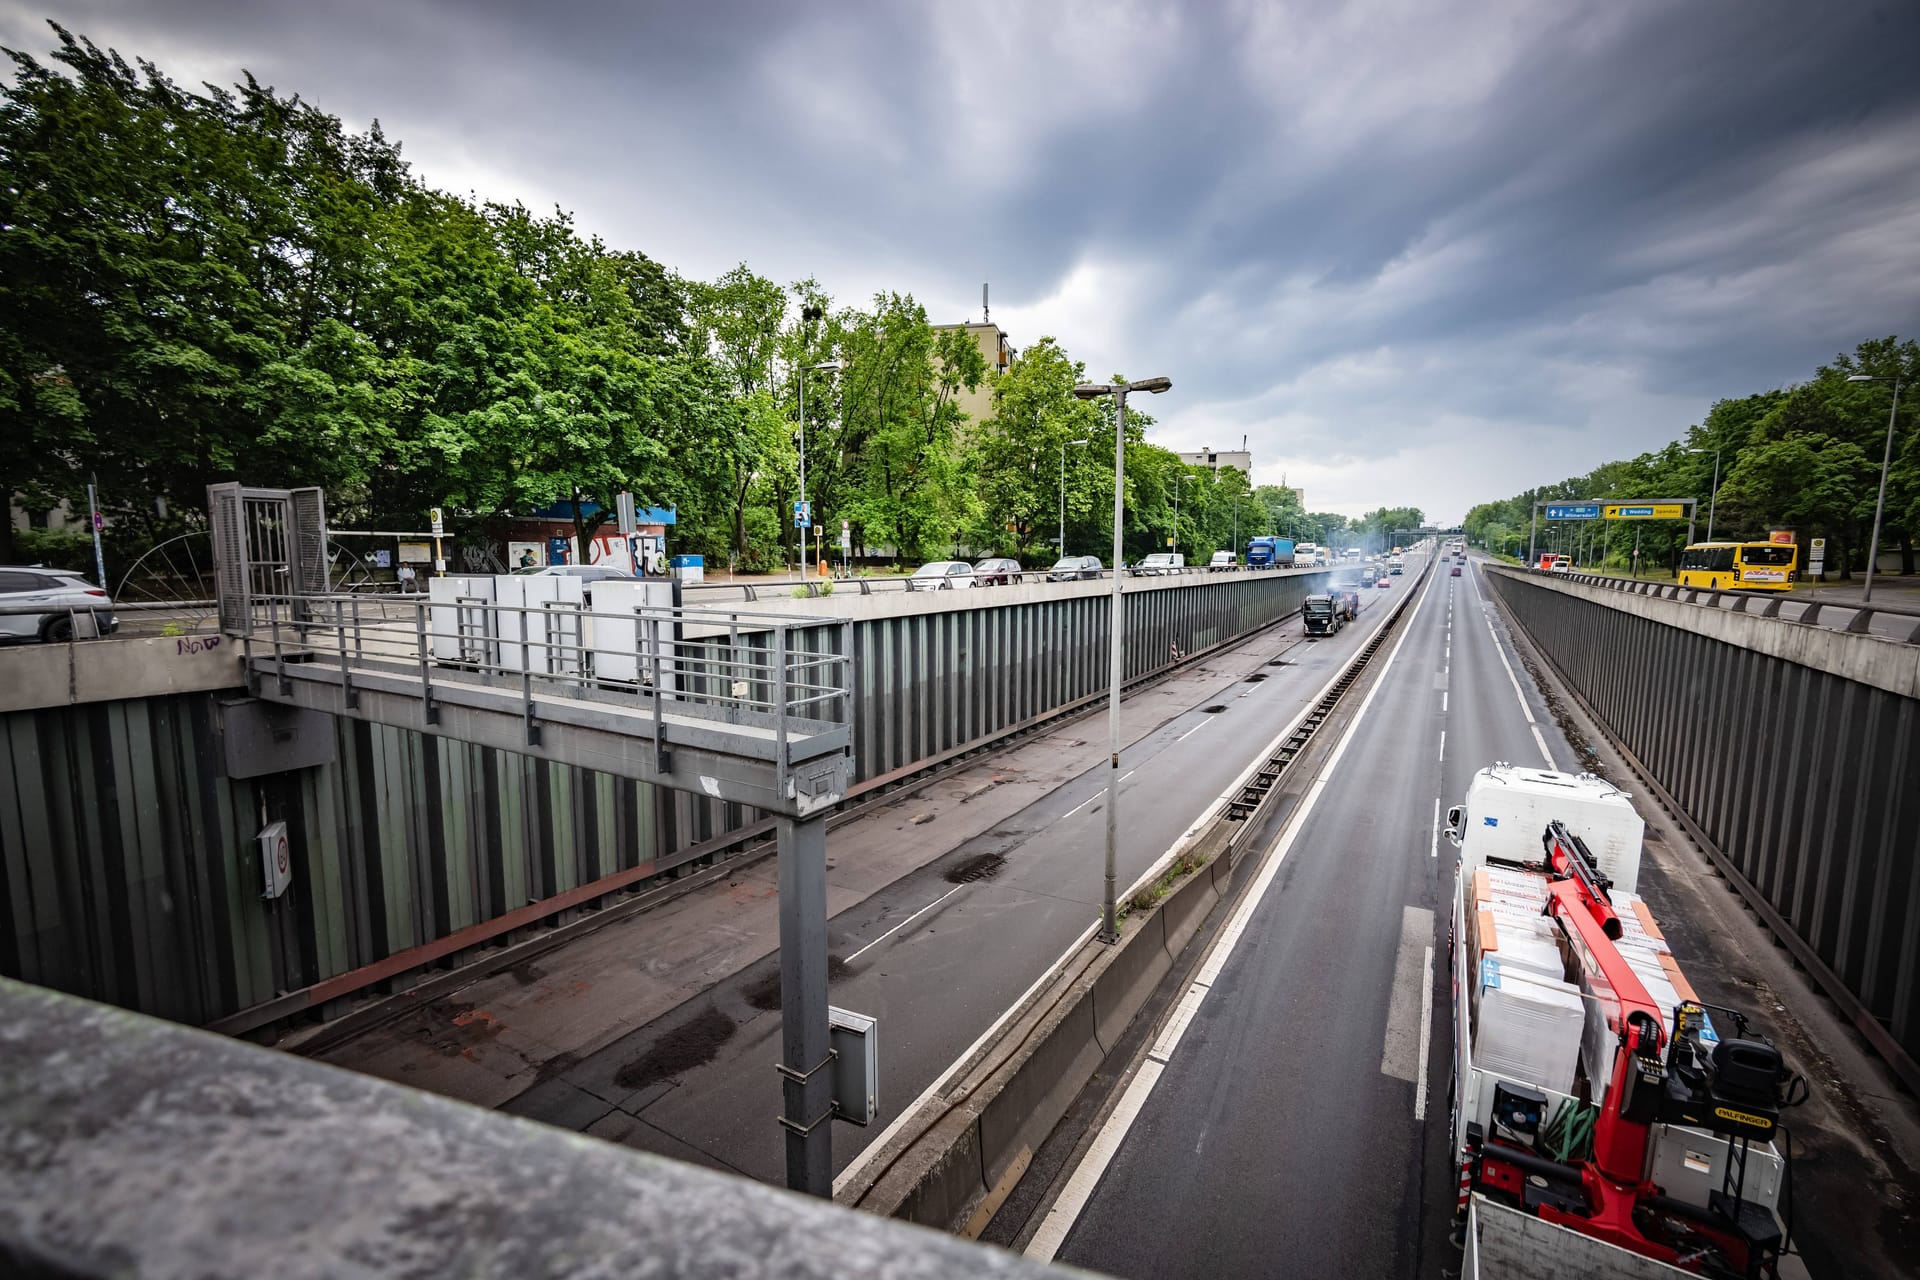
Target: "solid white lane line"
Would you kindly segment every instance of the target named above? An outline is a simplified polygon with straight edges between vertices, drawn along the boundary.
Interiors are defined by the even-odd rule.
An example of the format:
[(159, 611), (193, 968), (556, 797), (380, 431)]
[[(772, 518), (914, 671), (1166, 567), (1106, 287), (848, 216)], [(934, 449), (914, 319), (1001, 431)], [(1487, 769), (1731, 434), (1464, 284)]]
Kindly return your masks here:
[(1498, 634), (1489, 618), (1486, 624), (1496, 652), (1508, 676), (1521, 709), (1548, 769), (1557, 770), (1558, 766), (1527, 703), (1516, 674), (1500, 643)]
[(1027, 1257), (1052, 1261), (1109, 1165), (1165, 1068), (1152, 1058), (1143, 1061), (1120, 1100), (1075, 1170), (1024, 1251)]
[[(1051, 1262), (1130, 1129), (1163, 1069), (1158, 1063), (1170, 1059), (1191, 1018), (1211, 988), (1259, 908), (1290, 851), (1361, 725), (1403, 647), (1397, 639), (1375, 681), (1345, 732), (1272, 846), (1238, 907), (1222, 929), (1188, 993), (1193, 1005), (1176, 1029), (1171, 1020), (1111, 1114), (1024, 1251), (1025, 1256)], [(1415, 602), (1399, 634), (1403, 641), (1431, 590), (1431, 585)], [(1247, 778), (1271, 753), (1271, 749), (1242, 775)], [(1294, 729), (1292, 724), (1275, 741), (1273, 750)]]
[[(1037, 991), (1095, 934), (1098, 921), (1089, 924), (1043, 972), (978, 1037), (835, 1177), (834, 1190), (836, 1197), (865, 1170), (933, 1097), (947, 1089), (965, 1066), (1027, 1005)], [(1240, 775), (1202, 813), (1178, 840), (1125, 891), (1126, 898), (1159, 877), (1286, 741), (1316, 704), (1330, 692), (1340, 676), (1337, 669), (1265, 747), (1252, 757)], [(1384, 614), (1359, 645), (1364, 648), (1385, 625)], [(1104, 791), (1093, 796), (1075, 810), (1099, 798)]]
[(965, 885), (956, 885), (938, 898), (924, 906), (878, 937), (874, 939), (847, 958), (846, 963), (851, 963), (873, 947), (885, 940), (960, 890)]
[(1440, 798), (1436, 796), (1434, 804), (1434, 812), (1432, 828), (1432, 837), (1430, 847), (1430, 858), (1437, 858), (1437, 844), (1439, 836), (1440, 810)]
[(1427, 1082), (1431, 1035), (1434, 949), (1429, 943), (1425, 948), (1421, 1006), (1419, 1047), (1414, 1116), (1415, 1122), (1424, 1122), (1427, 1097)]
[(1175, 740), (1176, 743), (1181, 742), (1206, 727), (1214, 721), (1213, 716), (1202, 720)]

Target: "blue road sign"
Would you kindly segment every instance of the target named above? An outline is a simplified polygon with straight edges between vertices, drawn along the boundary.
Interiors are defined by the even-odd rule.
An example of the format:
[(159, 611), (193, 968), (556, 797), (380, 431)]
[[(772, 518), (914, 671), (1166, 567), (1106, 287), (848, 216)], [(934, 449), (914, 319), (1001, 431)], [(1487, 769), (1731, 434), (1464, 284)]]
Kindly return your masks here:
[(1548, 504), (1545, 509), (1546, 518), (1550, 520), (1597, 520), (1602, 518), (1602, 508), (1600, 504)]

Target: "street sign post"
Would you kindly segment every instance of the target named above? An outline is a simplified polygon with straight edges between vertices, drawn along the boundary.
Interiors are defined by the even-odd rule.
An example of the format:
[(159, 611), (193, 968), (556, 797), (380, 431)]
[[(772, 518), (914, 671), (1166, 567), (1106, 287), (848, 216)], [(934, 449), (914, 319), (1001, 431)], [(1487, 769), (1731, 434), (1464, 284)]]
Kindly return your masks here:
[(1608, 504), (1604, 507), (1604, 518), (1610, 520), (1635, 519), (1686, 519), (1691, 503), (1675, 502), (1671, 503)]

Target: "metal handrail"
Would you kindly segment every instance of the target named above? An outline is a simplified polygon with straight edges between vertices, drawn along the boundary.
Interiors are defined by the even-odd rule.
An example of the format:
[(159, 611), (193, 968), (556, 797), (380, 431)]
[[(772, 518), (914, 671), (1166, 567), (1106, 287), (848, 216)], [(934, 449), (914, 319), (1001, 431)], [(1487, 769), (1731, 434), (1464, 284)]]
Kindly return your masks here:
[[(435, 723), (434, 684), (464, 677), (517, 685), (529, 745), (539, 742), (537, 693), (558, 690), (570, 696), (619, 695), (717, 708), (726, 714), (753, 713), (771, 717), (783, 752), (795, 729), (806, 732), (816, 723), (833, 723), (828, 705), (851, 698), (845, 653), (815, 652), (793, 642), (790, 633), (842, 625), (836, 620), (665, 606), (599, 609), (567, 600), (518, 605), (465, 596), (436, 599), (416, 595), (398, 604), (382, 600), (374, 617), (363, 595), (338, 593), (324, 596), (254, 596), (250, 640), (270, 644), (275, 677), (285, 686), (288, 659), (324, 662), (339, 669), (347, 706), (356, 705), (353, 670), (403, 666), (418, 672), (428, 723)], [(633, 629), (632, 643), (609, 644), (592, 634), (598, 623)], [(769, 637), (766, 649), (741, 640), (756, 634)], [(435, 653), (439, 642), (451, 640), (452, 653)], [(656, 750), (665, 750), (656, 726)]]

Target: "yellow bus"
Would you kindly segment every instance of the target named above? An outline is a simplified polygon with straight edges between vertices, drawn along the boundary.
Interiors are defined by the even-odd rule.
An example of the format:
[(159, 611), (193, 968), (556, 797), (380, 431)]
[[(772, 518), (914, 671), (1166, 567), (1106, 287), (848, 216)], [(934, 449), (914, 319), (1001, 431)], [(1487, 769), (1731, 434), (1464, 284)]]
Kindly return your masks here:
[(1688, 545), (1682, 553), (1678, 579), (1681, 586), (1726, 590), (1790, 590), (1796, 577), (1797, 545), (1790, 543), (1756, 542), (1713, 542)]

